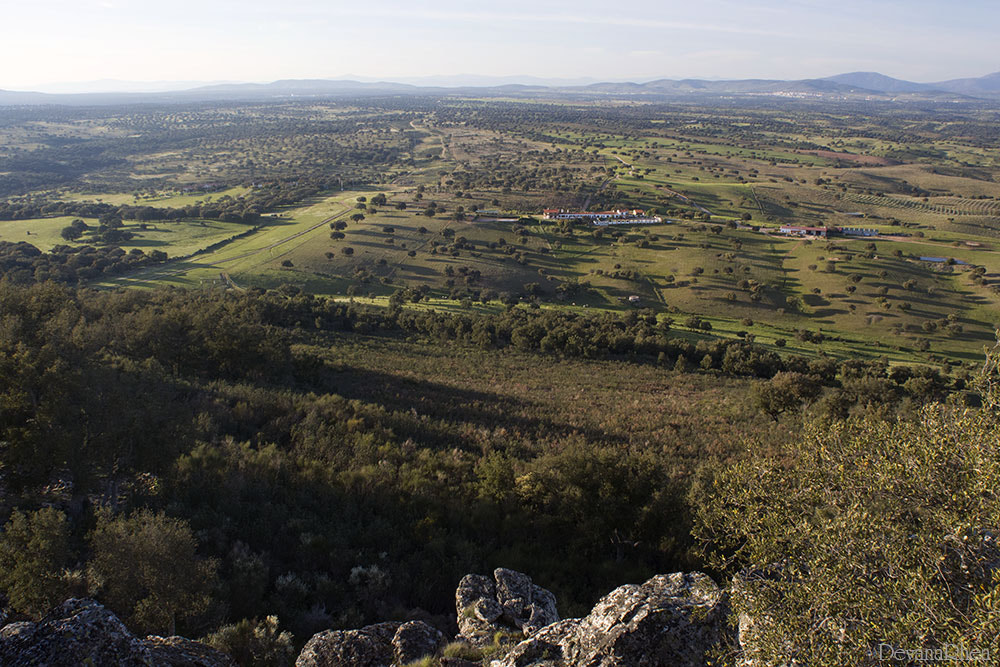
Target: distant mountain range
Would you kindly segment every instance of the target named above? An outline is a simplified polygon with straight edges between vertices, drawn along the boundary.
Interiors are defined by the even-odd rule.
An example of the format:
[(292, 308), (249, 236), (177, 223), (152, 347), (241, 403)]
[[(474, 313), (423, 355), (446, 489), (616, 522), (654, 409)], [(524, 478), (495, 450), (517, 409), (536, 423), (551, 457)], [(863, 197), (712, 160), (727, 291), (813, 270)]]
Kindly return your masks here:
[[(321, 79), (294, 79), (263, 83), (230, 83), (198, 86), (182, 90), (149, 92), (133, 89), (129, 91), (93, 93), (49, 93), (0, 90), (0, 106), (41, 105), (85, 105), (272, 100), (276, 99), (395, 95), (447, 95), (595, 97), (610, 96), (656, 98), (685, 98), (735, 96), (767, 96), (837, 100), (895, 100), (974, 101), (978, 99), (1000, 101), (1000, 72), (976, 78), (957, 79), (932, 83), (918, 83), (897, 79), (873, 72), (854, 72), (819, 79), (785, 80), (747, 79), (742, 80), (662, 79), (644, 83), (614, 82), (585, 84), (580, 80), (547, 80), (530, 77), (475, 77), (471, 75), (452, 77), (426, 77), (415, 81), (425, 84)], [(462, 81), (482, 84), (446, 85)]]
[(873, 72), (855, 72), (829, 77), (825, 80), (846, 85), (887, 93), (918, 92), (946, 92), (974, 97), (995, 97), (1000, 95), (1000, 71), (977, 78), (964, 78), (924, 84), (897, 79)]

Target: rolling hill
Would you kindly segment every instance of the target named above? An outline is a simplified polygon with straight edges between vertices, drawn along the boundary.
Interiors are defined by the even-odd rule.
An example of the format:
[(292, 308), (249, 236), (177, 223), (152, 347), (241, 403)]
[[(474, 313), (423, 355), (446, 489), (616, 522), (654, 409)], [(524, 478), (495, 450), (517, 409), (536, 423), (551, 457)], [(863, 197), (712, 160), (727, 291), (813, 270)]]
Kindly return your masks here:
[[(605, 82), (586, 85), (542, 85), (533, 77), (507, 77), (505, 81), (490, 85), (432, 86), (387, 81), (373, 82), (321, 79), (286, 79), (263, 84), (255, 83), (220, 84), (166, 92), (113, 92), (58, 94), (21, 91), (0, 90), (0, 106), (45, 105), (92, 105), (252, 100), (305, 97), (326, 98), (348, 96), (391, 95), (432, 95), (461, 94), (483, 96), (522, 95), (564, 97), (642, 96), (663, 98), (771, 95), (801, 96), (842, 100), (882, 98), (896, 101), (994, 99), (1000, 98), (1000, 73), (933, 83), (918, 83), (897, 79), (874, 72), (852, 72), (824, 78), (795, 80), (743, 79), (738, 80), (660, 79), (643, 83), (627, 82)], [(480, 79), (486, 85), (490, 79)]]

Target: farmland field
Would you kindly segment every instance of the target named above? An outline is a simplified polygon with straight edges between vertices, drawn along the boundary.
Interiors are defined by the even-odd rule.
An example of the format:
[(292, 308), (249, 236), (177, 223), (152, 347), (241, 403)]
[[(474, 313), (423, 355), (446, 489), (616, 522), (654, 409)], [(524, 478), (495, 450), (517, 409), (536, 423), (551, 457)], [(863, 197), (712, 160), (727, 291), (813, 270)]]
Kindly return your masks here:
[[(930, 128), (916, 115), (890, 108), (870, 115), (853, 109), (717, 109), (642, 105), (599, 108), (590, 103), (553, 105), (456, 100), (419, 102), (287, 103), (195, 112), (173, 107), (137, 120), (148, 133), (141, 147), (99, 116), (71, 124), (56, 120), (3, 127), (4, 150), (46, 155), (55, 151), (39, 138), (59, 137), (114, 150), (126, 158), (106, 167), (96, 163), (76, 174), (38, 174), (38, 188), (10, 192), (0, 242), (28, 242), (42, 251), (112, 242), (127, 252), (165, 252), (165, 262), (89, 281), (93, 286), (301, 289), (313, 294), (385, 304), (400, 289), (420, 294), (408, 307), (498, 310), (513, 302), (584, 312), (650, 309), (681, 333), (690, 316), (708, 318), (713, 331), (683, 334), (752, 338), (761, 345), (813, 355), (885, 357), (893, 361), (973, 363), (992, 339), (1000, 316), (1000, 152), (990, 144), (992, 111), (961, 110), (946, 132)], [(543, 220), (540, 211), (552, 207), (571, 209), (644, 208), (662, 217), (661, 225), (595, 227), (583, 222)], [(777, 231), (785, 225), (874, 228), (878, 237), (788, 238)], [(241, 133), (206, 122), (213, 114), (226, 123), (235, 114), (255, 132)], [(158, 129), (166, 121), (184, 123), (197, 146)], [(108, 238), (101, 215), (123, 218)], [(74, 239), (62, 235), (75, 219), (85, 229)]]

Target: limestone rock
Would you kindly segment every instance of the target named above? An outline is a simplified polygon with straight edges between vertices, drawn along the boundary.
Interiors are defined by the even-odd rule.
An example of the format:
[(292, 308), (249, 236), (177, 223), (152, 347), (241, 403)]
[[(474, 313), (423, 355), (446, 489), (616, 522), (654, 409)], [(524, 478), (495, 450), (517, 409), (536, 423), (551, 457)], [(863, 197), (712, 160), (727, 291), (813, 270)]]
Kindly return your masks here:
[(560, 620), (558, 615), (556, 599), (553, 593), (548, 590), (536, 585), (532, 585), (532, 600), (529, 617), (521, 627), (526, 636), (532, 636), (543, 628)]
[(115, 615), (92, 599), (70, 599), (53, 609), (38, 623), (13, 623), (0, 630), (0, 664), (10, 667), (75, 667), (82, 664), (107, 665), (119, 665), (125, 667), (146, 667), (150, 665), (160, 665), (174, 667), (231, 667), (235, 664), (225, 655), (209, 647), (179, 637), (142, 639), (133, 635)]
[(493, 634), (501, 627), (496, 623), (503, 611), (496, 598), (496, 588), (493, 580), (484, 575), (470, 574), (462, 578), (456, 591), (457, 622), (461, 636), (474, 645), (479, 646), (490, 643)]
[(503, 617), (506, 622), (515, 627), (521, 627), (530, 618), (533, 583), (528, 575), (505, 568), (499, 568), (494, 571), (494, 576), (496, 583), (496, 598), (503, 612)]
[(640, 585), (623, 585), (602, 598), (586, 618), (563, 621), (547, 626), (509, 651), (502, 659), (493, 661), (492, 667), (693, 667), (706, 664), (706, 653), (716, 646), (722, 638), (727, 610), (727, 597), (707, 575), (695, 572), (659, 575)]
[(706, 652), (718, 644), (724, 627), (726, 612), (726, 597), (711, 578), (701, 572), (659, 575), (638, 586), (630, 585), (620, 587), (600, 600), (588, 616), (583, 619), (564, 651), (567, 661), (585, 666), (674, 667), (704, 665)]
[(491, 667), (561, 667), (565, 664), (562, 660), (563, 653), (561, 645), (536, 636), (519, 643), (507, 651), (502, 659), (491, 663)]
[(392, 639), (395, 659), (398, 664), (404, 665), (418, 660), (426, 656), (435, 655), (443, 645), (445, 640), (443, 633), (428, 624), (421, 621), (410, 621), (399, 626)]
[(552, 624), (543, 628), (532, 637), (525, 640), (508, 650), (502, 658), (491, 662), (491, 667), (563, 667), (567, 664), (563, 660), (563, 644), (569, 642), (575, 635), (582, 619), (566, 619)]
[(355, 630), (337, 631), (329, 630), (318, 633), (307, 642), (296, 661), (296, 667), (389, 667), (393, 664), (394, 656), (393, 638), (399, 629), (401, 623), (380, 623)]
[(497, 568), (492, 579), (483, 575), (468, 574), (462, 579), (456, 592), (456, 604), (460, 636), (472, 644), (480, 647), (490, 644), (497, 631), (517, 630), (529, 637), (543, 627), (559, 620), (555, 596), (549, 591), (534, 584), (528, 575), (504, 568)]
[(233, 661), (223, 653), (207, 645), (179, 636), (164, 637), (156, 636), (147, 636), (144, 643), (149, 647), (154, 657), (155, 664), (165, 667), (213, 667), (225, 665), (234, 665)]

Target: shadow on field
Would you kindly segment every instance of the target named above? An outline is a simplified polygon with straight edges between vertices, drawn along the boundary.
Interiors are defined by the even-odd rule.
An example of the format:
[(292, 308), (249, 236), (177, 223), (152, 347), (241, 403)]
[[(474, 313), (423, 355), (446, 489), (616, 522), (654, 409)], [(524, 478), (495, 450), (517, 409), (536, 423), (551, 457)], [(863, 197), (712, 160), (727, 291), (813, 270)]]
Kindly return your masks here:
[(399, 271), (415, 276), (428, 277), (436, 277), (442, 275), (429, 267), (413, 264), (409, 264), (404, 262), (397, 267)]
[[(545, 414), (545, 407), (531, 401), (521, 400), (500, 394), (454, 387), (439, 383), (419, 380), (367, 369), (348, 367), (329, 373), (330, 390), (348, 399), (356, 399), (379, 405), (390, 411), (413, 414), (413, 418), (404, 420), (392, 426), (398, 434), (405, 435), (408, 429), (425, 441), (430, 436), (443, 445), (453, 446), (469, 429), (463, 424), (492, 429), (504, 428), (514, 436), (523, 435), (540, 438), (583, 433), (587, 438), (621, 443), (625, 440), (604, 431), (581, 429), (580, 425), (572, 425), (556, 422), (546, 418), (525, 415)], [(442, 429), (440, 424), (427, 424), (423, 416), (446, 422), (454, 428)]]

